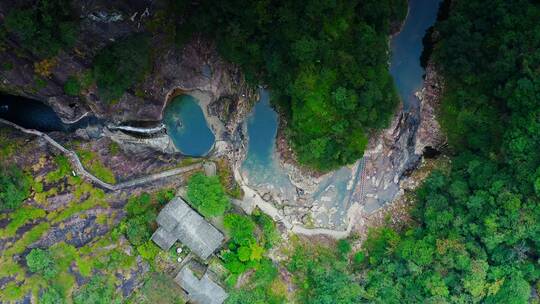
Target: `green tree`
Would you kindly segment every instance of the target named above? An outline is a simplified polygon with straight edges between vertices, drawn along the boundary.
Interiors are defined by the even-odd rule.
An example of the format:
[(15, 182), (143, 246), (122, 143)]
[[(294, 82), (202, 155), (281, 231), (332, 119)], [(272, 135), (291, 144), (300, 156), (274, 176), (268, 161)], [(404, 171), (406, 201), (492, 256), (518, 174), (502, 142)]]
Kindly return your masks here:
[(338, 241), (337, 246), (339, 254), (343, 257), (347, 257), (347, 256), (351, 251), (352, 249), (350, 244), (348, 240), (344, 240), (344, 239)]
[(92, 71), (98, 87), (99, 93), (103, 99), (110, 102), (118, 99), (123, 95), (126, 90), (142, 80), (151, 67), (150, 43), (150, 39), (147, 35), (141, 34), (135, 34), (118, 40), (100, 50), (94, 59)]
[(254, 235), (256, 225), (249, 217), (241, 215), (235, 214), (226, 214), (224, 220), (224, 227), (229, 233), (233, 242), (237, 244), (244, 245), (248, 245), (252, 243), (256, 242)]
[(75, 294), (73, 298), (73, 304), (99, 304), (120, 303), (115, 294), (115, 287), (112, 283), (107, 277), (100, 275), (91, 278), (89, 282), (81, 287)]
[(31, 177), (23, 173), (23, 171), (14, 166), (9, 166), (7, 167), (0, 164), (0, 210), (12, 210), (18, 208), (29, 195), (31, 186)]
[(252, 1), (246, 2), (230, 0), (222, 1), (216, 5), (215, 1), (205, 0), (171, 9), (172, 19), (177, 20), (177, 30), (195, 29), (215, 39), (221, 55), (240, 66), (249, 82), (268, 84), (272, 94), (273, 101), (288, 122), (286, 134), (301, 163), (319, 170), (325, 171), (353, 162), (362, 156), (370, 130), (379, 129), (387, 125), (398, 102), (398, 97), (387, 68), (388, 58), (388, 36), (405, 17), (407, 9), (406, 0), (382, 0), (325, 1), (309, 0), (300, 2), (290, 1)]
[(58, 270), (56, 265), (51, 255), (47, 250), (39, 249), (32, 249), (26, 257), (26, 263), (30, 271), (36, 273), (42, 274), (46, 279), (51, 279), (57, 274)]
[(39, 303), (42, 304), (62, 304), (66, 303), (66, 300), (59, 286), (52, 286), (43, 291), (43, 292), (39, 298)]
[(224, 215), (224, 212), (230, 208), (230, 202), (217, 176), (208, 177), (201, 173), (196, 173), (190, 178), (188, 182), (187, 197), (190, 203), (205, 217), (212, 217)]
[(71, 0), (44, 0), (40, 1), (30, 1), (35, 3), (31, 4), (27, 7), (14, 8), (10, 10), (5, 19), (5, 25), (8, 31), (16, 35), (24, 48), (43, 57), (48, 57), (55, 56), (62, 49), (73, 47), (77, 39), (78, 25), (78, 18), (73, 9)]

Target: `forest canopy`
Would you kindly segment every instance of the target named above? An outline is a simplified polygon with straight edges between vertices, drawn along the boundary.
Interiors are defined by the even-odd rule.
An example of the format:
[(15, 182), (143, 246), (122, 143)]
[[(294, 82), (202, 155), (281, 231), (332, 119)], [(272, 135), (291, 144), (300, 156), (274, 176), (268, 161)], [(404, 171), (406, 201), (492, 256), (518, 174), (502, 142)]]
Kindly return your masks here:
[(526, 0), (504, 1), (469, 0), (446, 3), (451, 11), (441, 15), (433, 31), (435, 39), (432, 59), (444, 77), (445, 87), (439, 119), (449, 140), (454, 155), (449, 172), (434, 172), (417, 193), (417, 204), (412, 214), (415, 225), (400, 234), (388, 228), (374, 231), (364, 245), (368, 258), (364, 266), (365, 271), (362, 297), (367, 301), (378, 303), (529, 303), (532, 286), (538, 283), (540, 276), (538, 260), (540, 230), (540, 106), (540, 2)]
[(68, 0), (43, 0), (27, 7), (20, 7), (12, 9), (5, 18), (5, 26), (8, 31), (14, 33), (20, 40), (23, 47), (39, 56), (47, 57), (56, 55), (61, 49), (71, 47), (76, 43), (78, 32), (78, 20), (77, 16), (73, 11), (72, 2)]

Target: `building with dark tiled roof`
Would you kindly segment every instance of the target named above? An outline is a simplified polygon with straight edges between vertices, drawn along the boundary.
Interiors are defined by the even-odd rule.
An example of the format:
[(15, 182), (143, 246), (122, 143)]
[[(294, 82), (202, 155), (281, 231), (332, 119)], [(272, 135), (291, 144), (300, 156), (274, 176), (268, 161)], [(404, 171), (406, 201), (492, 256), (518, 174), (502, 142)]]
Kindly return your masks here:
[(222, 304), (228, 296), (224, 289), (212, 280), (208, 272), (205, 272), (200, 279), (197, 276), (192, 270), (189, 265), (185, 265), (180, 271), (174, 279), (186, 292), (190, 303), (199, 304)]
[(195, 254), (203, 259), (207, 259), (214, 251), (220, 247), (224, 239), (223, 234), (208, 222), (199, 214), (188, 205), (185, 201), (177, 196), (162, 209), (157, 218), (157, 222), (159, 227), (152, 236), (152, 240), (160, 247), (164, 250), (169, 250), (177, 240), (188, 247)]

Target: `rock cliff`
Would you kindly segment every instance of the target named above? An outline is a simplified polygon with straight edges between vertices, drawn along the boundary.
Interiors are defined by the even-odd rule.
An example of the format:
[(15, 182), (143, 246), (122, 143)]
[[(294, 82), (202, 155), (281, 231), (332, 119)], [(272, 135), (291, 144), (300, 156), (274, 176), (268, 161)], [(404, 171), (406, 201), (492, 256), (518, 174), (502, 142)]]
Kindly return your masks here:
[[(152, 68), (141, 83), (129, 89), (117, 102), (110, 104), (100, 99), (95, 84), (85, 88), (79, 96), (70, 96), (64, 92), (64, 85), (69, 76), (89, 73), (92, 67), (92, 61), (97, 51), (117, 39), (135, 33), (147, 31), (145, 25), (160, 10), (164, 10), (159, 1), (106, 1), (102, 0), (92, 1), (75, 1), (75, 9), (80, 17), (80, 28), (76, 45), (73, 49), (60, 52), (57, 56), (47, 59), (48, 74), (39, 76), (46, 81), (37, 81), (37, 67), (43, 60), (24, 50), (16, 38), (8, 35), (5, 40), (5, 45), (0, 55), (0, 62), (9, 63), (10, 68), (0, 70), (0, 90), (42, 101), (51, 106), (60, 116), (64, 122), (72, 122), (88, 112), (110, 123), (118, 124), (123, 122), (142, 121), (155, 122), (161, 120), (164, 107), (170, 98), (179, 93), (202, 92), (208, 95), (210, 103), (227, 100), (235, 103), (231, 106), (237, 109), (239, 104), (244, 104), (252, 94), (238, 68), (222, 60), (218, 55), (212, 43), (200, 37), (194, 37), (181, 47), (170, 42), (164, 33), (152, 33)], [(0, 2), (0, 24), (10, 10), (22, 1), (8, 0)]]

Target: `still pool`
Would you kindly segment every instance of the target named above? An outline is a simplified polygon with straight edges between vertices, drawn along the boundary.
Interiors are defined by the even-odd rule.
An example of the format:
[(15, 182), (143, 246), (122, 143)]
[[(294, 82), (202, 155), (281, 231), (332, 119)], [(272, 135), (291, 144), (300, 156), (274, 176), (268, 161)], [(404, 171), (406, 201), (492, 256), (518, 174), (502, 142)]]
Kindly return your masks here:
[(215, 142), (215, 137), (208, 125), (202, 110), (197, 101), (193, 96), (187, 95), (181, 95), (174, 98), (167, 106), (164, 113), (164, 122), (170, 137), (175, 145), (183, 154), (191, 156), (205, 156), (210, 150)]
[(72, 132), (78, 129), (86, 127), (90, 125), (96, 125), (100, 123), (98, 119), (92, 116), (87, 116), (79, 120), (75, 123), (69, 124), (64, 123), (53, 109), (49, 106), (39, 101), (23, 97), (4, 94), (0, 94), (0, 118), (7, 120), (25, 128), (38, 130), (42, 132), (50, 132), (55, 131)]

